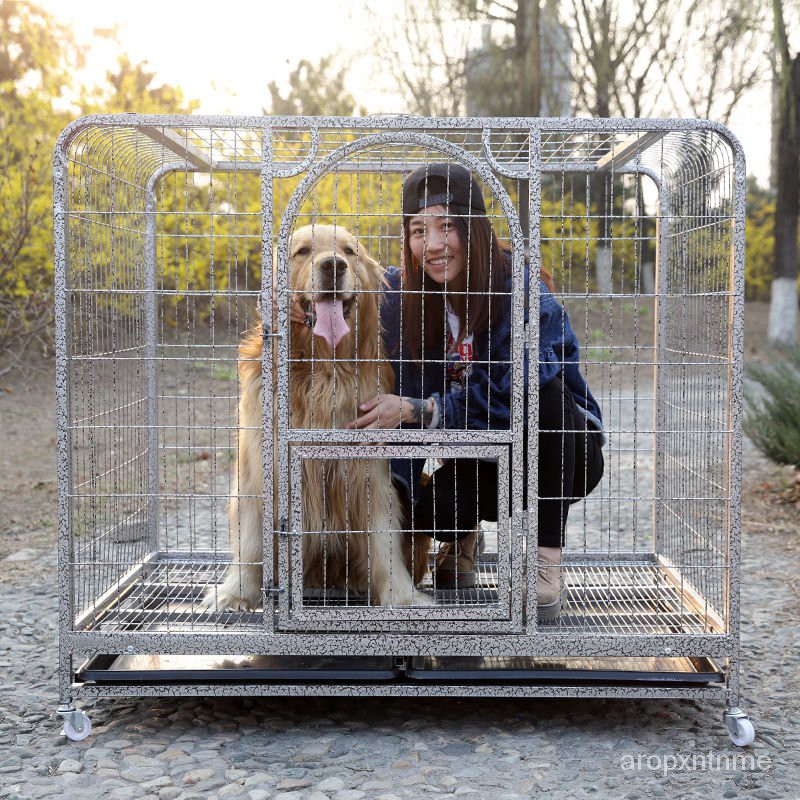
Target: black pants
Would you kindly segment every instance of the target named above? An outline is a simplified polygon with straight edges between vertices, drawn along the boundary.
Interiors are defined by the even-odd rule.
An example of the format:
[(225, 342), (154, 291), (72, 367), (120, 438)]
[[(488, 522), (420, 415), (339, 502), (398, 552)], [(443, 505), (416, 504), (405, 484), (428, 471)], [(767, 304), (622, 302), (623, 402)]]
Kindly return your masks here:
[[(604, 467), (600, 433), (586, 422), (586, 418), (577, 408), (571, 392), (565, 388), (557, 377), (539, 392), (539, 463), (538, 508), (539, 546), (562, 547), (569, 505), (589, 494), (601, 479)], [(497, 521), (497, 466), (496, 462), (471, 459), (451, 459), (433, 473), (428, 483), (421, 489), (414, 516), (414, 529), (429, 531), (438, 541), (452, 541), (468, 534), (480, 520)], [(527, 476), (527, 438), (524, 444), (523, 474)], [(527, 508), (526, 490), (523, 486), (524, 503)]]

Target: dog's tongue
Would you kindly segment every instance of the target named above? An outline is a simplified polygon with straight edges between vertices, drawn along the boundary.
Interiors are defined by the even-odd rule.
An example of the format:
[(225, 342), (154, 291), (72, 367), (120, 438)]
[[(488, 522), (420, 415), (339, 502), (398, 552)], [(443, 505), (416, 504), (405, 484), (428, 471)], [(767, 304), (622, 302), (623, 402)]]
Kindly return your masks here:
[(333, 348), (349, 333), (350, 329), (344, 317), (342, 300), (322, 300), (315, 303), (316, 323), (313, 329), (313, 334), (322, 338)]

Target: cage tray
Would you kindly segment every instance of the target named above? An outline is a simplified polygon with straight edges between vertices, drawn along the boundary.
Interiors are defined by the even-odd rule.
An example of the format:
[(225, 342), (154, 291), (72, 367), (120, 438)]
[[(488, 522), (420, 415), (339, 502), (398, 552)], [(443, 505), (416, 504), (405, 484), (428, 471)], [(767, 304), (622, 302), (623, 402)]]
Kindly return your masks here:
[(527, 657), (414, 657), (408, 659), (404, 673), (397, 658), (378, 656), (199, 656), (177, 655), (98, 655), (87, 661), (76, 673), (76, 679), (83, 682), (126, 684), (141, 683), (242, 683), (297, 682), (310, 683), (333, 682), (391, 682), (405, 679), (411, 681), (473, 683), (589, 683), (612, 684), (642, 683), (697, 685), (723, 682), (724, 676), (712, 659), (687, 657), (583, 658), (539, 659)]
[(411, 658), (406, 674), (409, 678), (420, 681), (468, 682), (603, 683), (635, 683), (702, 684), (723, 682), (725, 676), (710, 658), (680, 657), (630, 657), (558, 658), (540, 659), (528, 657), (445, 657), (422, 656)]
[(88, 660), (76, 673), (77, 680), (102, 683), (163, 682), (246, 682), (300, 681), (327, 682), (332, 681), (363, 682), (386, 681), (398, 678), (401, 673), (392, 657), (320, 656), (199, 656), (177, 655), (99, 655)]

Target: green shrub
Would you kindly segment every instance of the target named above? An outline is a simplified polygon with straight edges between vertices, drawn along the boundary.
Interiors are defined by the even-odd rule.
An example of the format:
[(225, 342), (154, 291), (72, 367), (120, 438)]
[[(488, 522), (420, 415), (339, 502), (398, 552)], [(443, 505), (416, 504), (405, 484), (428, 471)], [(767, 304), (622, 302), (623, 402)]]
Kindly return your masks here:
[(744, 430), (758, 450), (777, 463), (788, 464), (800, 467), (800, 347), (779, 349), (779, 359), (767, 366), (750, 367), (746, 373), (759, 387), (745, 391), (745, 405)]

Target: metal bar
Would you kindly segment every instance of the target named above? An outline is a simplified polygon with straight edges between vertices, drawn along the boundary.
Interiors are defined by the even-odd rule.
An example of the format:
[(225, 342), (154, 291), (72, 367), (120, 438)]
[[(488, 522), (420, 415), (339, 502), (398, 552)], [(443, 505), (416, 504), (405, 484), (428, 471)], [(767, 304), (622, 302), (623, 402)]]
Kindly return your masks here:
[(542, 263), (541, 236), (542, 183), (541, 168), (541, 131), (533, 127), (530, 131), (530, 173), (528, 201), (529, 205), (530, 231), (529, 249), (530, 255), (530, 270), (528, 292), (528, 314), (526, 344), (529, 377), (528, 400), (527, 482), (526, 545), (526, 577), (525, 584), (527, 613), (526, 630), (530, 636), (537, 632), (537, 593), (539, 520), (538, 516), (539, 480), (539, 392), (540, 286)]
[(728, 427), (731, 431), (729, 443), (729, 495), (730, 499), (727, 561), (731, 566), (726, 586), (728, 628), (734, 641), (733, 651), (729, 664), (729, 685), (731, 705), (738, 706), (740, 677), (740, 616), (742, 472), (743, 366), (744, 340), (746, 172), (745, 156), (741, 144), (731, 135), (728, 139), (734, 154), (734, 196), (735, 226), (730, 248), (731, 267), (729, 285), (732, 294), (728, 307), (728, 350), (731, 361), (729, 384), (730, 399), (727, 411)]
[[(265, 636), (263, 631), (249, 632), (233, 630), (227, 632), (191, 631), (184, 633), (67, 632), (64, 643), (75, 653), (126, 653), (131, 646), (136, 653), (182, 654), (196, 652), (207, 654), (227, 654), (236, 653), (282, 655), (373, 655), (377, 653), (401, 653), (405, 655), (465, 655), (486, 654), (489, 643), (485, 634), (407, 634), (357, 632), (342, 632), (327, 636), (313, 633), (288, 633)], [(730, 656), (733, 641), (729, 634), (667, 634), (658, 636), (578, 633), (571, 631), (551, 633), (542, 627), (535, 636), (500, 634), (491, 636), (491, 655), (546, 657), (565, 652), (572, 656), (632, 656), (693, 655), (716, 658)]]
[(53, 165), (54, 261), (55, 341), (56, 369), (56, 393), (58, 508), (58, 586), (59, 608), (59, 702), (62, 706), (71, 703), (71, 664), (70, 649), (64, 637), (71, 627), (74, 614), (73, 575), (71, 568), (73, 526), (71, 493), (73, 484), (72, 473), (72, 437), (70, 427), (71, 412), (69, 356), (70, 348), (69, 334), (71, 327), (69, 295), (68, 194), (68, 163), (66, 138), (62, 133), (55, 147)]
[(549, 698), (670, 699), (717, 701), (727, 696), (724, 687), (702, 688), (651, 687), (539, 686), (499, 686), (488, 684), (467, 685), (401, 684), (386, 685), (378, 684), (323, 685), (305, 684), (233, 684), (151, 685), (136, 683), (132, 684), (95, 686), (90, 684), (74, 684), (72, 690), (76, 698), (141, 696), (146, 697), (197, 696), (222, 697), (238, 696), (319, 697), (354, 697), (371, 696), (394, 697), (429, 697), (433, 696), (473, 698), (489, 697), (508, 698), (535, 697)]
[[(263, 506), (262, 531), (262, 586), (266, 588), (273, 580), (276, 555), (274, 551), (274, 531), (278, 528), (274, 503), (275, 470), (274, 403), (272, 388), (274, 384), (274, 358), (275, 348), (271, 337), (265, 335), (262, 339), (262, 375), (261, 390), (262, 416), (262, 501)], [(262, 131), (262, 160), (261, 185), (262, 226), (261, 230), (262, 286), (259, 304), (263, 332), (269, 335), (273, 321), (273, 271), (270, 267), (273, 262), (273, 136), (271, 128), (265, 127)], [(274, 600), (265, 594), (263, 620), (265, 630), (270, 634), (274, 629)], [(277, 514), (281, 513), (282, 500), (279, 495)], [(279, 438), (278, 443), (279, 454), (281, 446)]]
[(208, 155), (175, 131), (168, 127), (155, 127), (141, 124), (137, 129), (157, 143), (162, 145), (194, 166), (205, 171), (210, 171), (212, 167), (212, 161)]
[[(468, 438), (463, 430), (393, 429), (381, 429), (380, 437), (383, 442), (389, 443), (402, 442), (463, 444), (467, 446), (477, 443), (496, 444), (510, 444), (513, 434), (510, 430), (470, 430)], [(334, 429), (298, 429), (292, 428), (287, 430), (287, 441), (300, 443), (309, 441), (328, 442), (360, 442), (365, 443), (374, 441), (375, 437), (374, 431), (366, 430)]]
[[(599, 120), (591, 118), (559, 117), (442, 117), (434, 118), (403, 114), (389, 114), (358, 117), (336, 116), (324, 117), (276, 115), (267, 118), (271, 127), (299, 131), (315, 128), (322, 130), (350, 129), (427, 130), (448, 130), (454, 132), (479, 131), (488, 125), (492, 128), (504, 130), (536, 127), (551, 133), (597, 132)], [(68, 144), (78, 131), (91, 127), (114, 127), (127, 128), (145, 126), (177, 128), (196, 128), (255, 129), (263, 126), (265, 117), (236, 115), (141, 114), (118, 113), (114, 114), (96, 114), (83, 116), (65, 128), (65, 140)], [(621, 132), (670, 131), (713, 131), (728, 141), (735, 139), (726, 127), (713, 121), (691, 118), (616, 118), (605, 122), (612, 122), (612, 130)]]
[(147, 493), (147, 529), (151, 549), (158, 549), (159, 503), (158, 449), (159, 443), (158, 412), (158, 388), (156, 371), (158, 316), (159, 312), (156, 300), (157, 282), (157, 244), (156, 191), (161, 178), (173, 170), (172, 166), (165, 165), (155, 171), (147, 183), (145, 191), (145, 211), (144, 280), (144, 344), (146, 393), (147, 397)]
[(627, 165), (634, 159), (664, 137), (666, 131), (650, 131), (643, 133), (635, 133), (616, 145), (596, 162), (596, 170), (619, 172), (619, 167)]
[[(655, 399), (653, 410), (653, 446), (655, 453), (655, 463), (653, 489), (654, 497), (660, 498), (665, 496), (665, 472), (666, 444), (665, 439), (667, 394), (664, 387), (665, 382), (660, 370), (668, 344), (667, 326), (668, 322), (666, 299), (670, 289), (669, 276), (670, 231), (669, 218), (670, 199), (663, 185), (659, 184), (659, 215), (656, 220), (657, 244), (655, 263), (655, 276), (656, 298), (654, 312), (654, 339), (655, 357), (653, 369), (653, 392)], [(660, 500), (656, 500), (653, 505), (654, 552), (658, 553), (662, 548), (664, 510)]]

